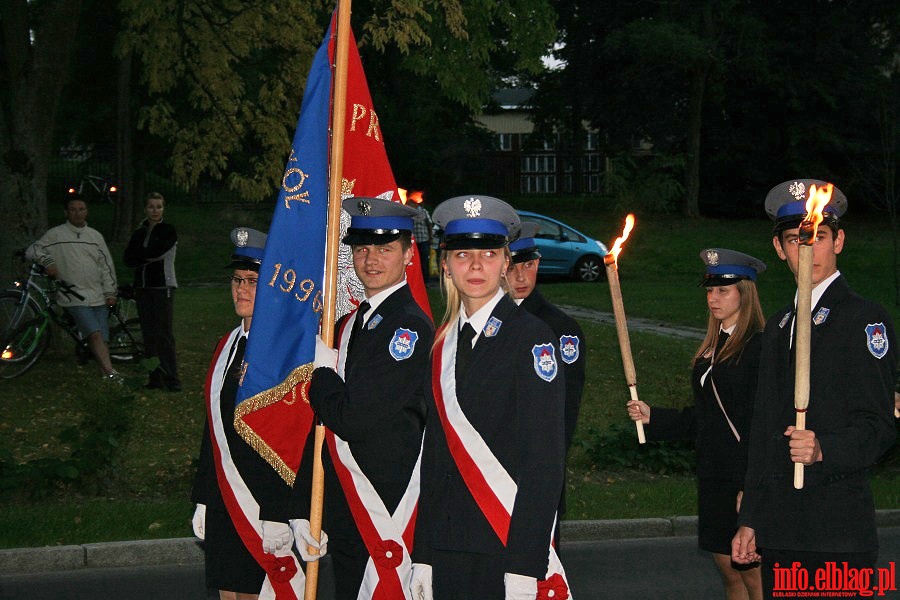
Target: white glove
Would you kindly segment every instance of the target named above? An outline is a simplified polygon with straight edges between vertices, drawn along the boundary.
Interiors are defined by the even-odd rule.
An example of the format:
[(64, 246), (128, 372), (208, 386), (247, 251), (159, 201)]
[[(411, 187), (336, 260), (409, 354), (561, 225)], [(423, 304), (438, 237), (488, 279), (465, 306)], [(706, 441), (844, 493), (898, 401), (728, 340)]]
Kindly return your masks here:
[(433, 600), (432, 575), (432, 569), (431, 565), (420, 563), (412, 563), (412, 574), (410, 584), (410, 590), (413, 600)]
[(322, 367), (326, 367), (335, 370), (337, 363), (337, 351), (329, 346), (322, 340), (321, 336), (316, 336), (316, 342), (314, 364), (315, 368)]
[[(294, 519), (290, 521), (290, 526), (293, 533), (296, 547), (302, 559), (306, 562), (316, 561), (327, 553), (327, 548), (328, 536), (324, 531), (320, 531), (320, 540), (317, 542), (311, 533), (309, 520), (303, 519)], [(319, 550), (317, 554), (310, 554), (309, 547)]]
[(262, 547), (264, 552), (268, 554), (274, 554), (283, 548), (290, 548), (293, 542), (293, 537), (289, 523), (261, 520), (262, 540)]
[(197, 504), (191, 522), (194, 535), (200, 540), (205, 540), (205, 528), (206, 504)]
[(505, 573), (505, 600), (535, 600), (537, 596), (537, 582), (536, 578), (510, 573)]

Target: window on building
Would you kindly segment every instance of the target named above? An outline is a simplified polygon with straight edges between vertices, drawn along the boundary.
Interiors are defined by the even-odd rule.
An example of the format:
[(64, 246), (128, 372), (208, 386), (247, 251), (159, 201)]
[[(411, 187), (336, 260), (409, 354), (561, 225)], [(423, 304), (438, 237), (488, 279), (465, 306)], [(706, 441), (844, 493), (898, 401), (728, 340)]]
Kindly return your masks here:
[(556, 175), (523, 175), (521, 179), (521, 193), (556, 193)]
[(522, 172), (529, 173), (556, 173), (556, 157), (552, 155), (529, 155), (522, 158)]
[(513, 144), (513, 134), (509, 133), (499, 133), (498, 136), (498, 149), (502, 151), (508, 151), (512, 150)]

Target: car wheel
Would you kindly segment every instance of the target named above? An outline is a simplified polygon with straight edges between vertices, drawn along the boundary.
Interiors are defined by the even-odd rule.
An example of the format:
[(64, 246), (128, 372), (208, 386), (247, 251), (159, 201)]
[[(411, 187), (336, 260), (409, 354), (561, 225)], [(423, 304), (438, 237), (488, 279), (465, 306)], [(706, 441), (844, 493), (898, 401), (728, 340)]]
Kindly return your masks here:
[(602, 257), (592, 255), (582, 257), (576, 264), (574, 270), (574, 275), (576, 279), (586, 282), (595, 282), (601, 280), (605, 272)]

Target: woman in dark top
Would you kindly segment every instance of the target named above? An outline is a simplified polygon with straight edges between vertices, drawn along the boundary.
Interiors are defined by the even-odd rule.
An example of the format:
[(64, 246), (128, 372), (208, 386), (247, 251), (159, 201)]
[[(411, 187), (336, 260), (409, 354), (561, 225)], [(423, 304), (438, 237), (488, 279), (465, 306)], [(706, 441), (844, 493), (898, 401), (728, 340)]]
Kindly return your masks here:
[(766, 269), (762, 262), (748, 255), (726, 249), (708, 249), (699, 254), (706, 265), (706, 274), (701, 284), (706, 287), (709, 312), (707, 333), (692, 361), (692, 385), (695, 404), (682, 410), (667, 408), (653, 408), (638, 399), (628, 402), (629, 417), (645, 424), (648, 439), (660, 440), (691, 439), (696, 440), (698, 487), (698, 540), (700, 548), (711, 552), (725, 585), (728, 600), (762, 598), (759, 563), (747, 567), (730, 562), (731, 541), (737, 529), (737, 516), (747, 464), (747, 439), (757, 385), (757, 377), (761, 348), (761, 332), (765, 323), (755, 283), (756, 276)]
[(124, 258), (125, 265), (134, 269), (134, 290), (144, 343), (146, 358), (158, 357), (160, 363), (151, 373), (146, 387), (153, 389), (163, 389), (174, 392), (181, 391), (181, 384), (178, 375), (173, 326), (174, 293), (177, 286), (174, 265), (177, 243), (176, 227), (163, 221), (165, 203), (163, 195), (155, 192), (148, 195), (145, 207), (147, 217), (133, 234), (125, 251)]

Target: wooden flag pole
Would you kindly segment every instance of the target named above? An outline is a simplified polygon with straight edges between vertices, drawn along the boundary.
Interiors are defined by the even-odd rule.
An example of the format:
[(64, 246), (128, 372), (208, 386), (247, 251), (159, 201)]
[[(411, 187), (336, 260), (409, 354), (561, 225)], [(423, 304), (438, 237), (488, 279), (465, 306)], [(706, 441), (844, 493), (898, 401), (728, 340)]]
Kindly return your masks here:
[[(331, 348), (334, 344), (334, 327), (336, 318), (337, 280), (340, 226), (343, 155), (346, 109), (348, 59), (351, 5), (351, 0), (339, 0), (338, 11), (331, 127), (332, 136), (330, 150), (328, 208), (325, 261), (323, 310), (321, 333), (324, 342)], [(310, 517), (310, 532), (316, 540), (321, 540), (322, 519), (324, 496), (324, 472), (322, 462), (322, 450), (325, 434), (325, 427), (320, 421), (315, 428)], [(306, 573), (305, 600), (316, 600), (319, 560), (307, 563)], [(309, 547), (310, 553), (315, 554), (317, 550)]]

